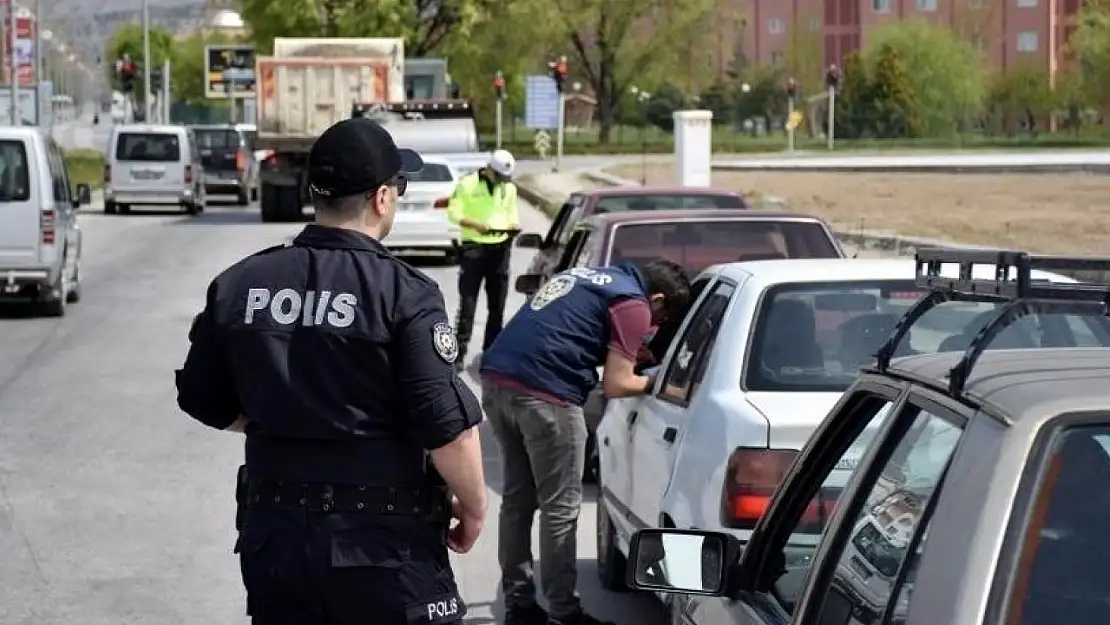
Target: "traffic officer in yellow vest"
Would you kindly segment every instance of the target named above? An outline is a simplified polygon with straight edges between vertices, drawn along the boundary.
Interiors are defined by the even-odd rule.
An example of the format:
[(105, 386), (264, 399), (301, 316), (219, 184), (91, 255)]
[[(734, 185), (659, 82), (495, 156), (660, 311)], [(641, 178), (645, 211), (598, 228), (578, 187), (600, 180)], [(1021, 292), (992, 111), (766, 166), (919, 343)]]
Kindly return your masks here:
[(455, 328), (459, 352), (454, 363), (457, 369), (463, 369), (466, 351), (471, 337), (478, 295), (484, 280), (488, 310), (482, 349), (488, 349), (502, 329), (504, 308), (508, 292), (510, 260), (513, 234), (519, 231), (516, 186), (511, 180), (515, 167), (515, 158), (507, 150), (495, 150), (485, 167), (460, 179), (450, 199), (447, 211), (450, 222), (460, 227), (461, 248), (459, 258), (458, 290), (460, 299)]

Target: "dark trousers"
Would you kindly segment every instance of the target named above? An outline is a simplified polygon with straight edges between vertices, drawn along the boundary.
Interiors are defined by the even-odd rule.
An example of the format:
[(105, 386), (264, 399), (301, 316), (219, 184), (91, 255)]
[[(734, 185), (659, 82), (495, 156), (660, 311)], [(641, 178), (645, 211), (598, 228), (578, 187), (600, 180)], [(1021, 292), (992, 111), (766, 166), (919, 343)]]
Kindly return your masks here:
[(466, 607), (459, 595), (445, 545), (446, 526), (411, 515), (389, 515), (354, 513), (327, 514), (296, 507), (252, 506), (247, 513), (246, 523), (237, 545), (252, 625), (459, 625), (466, 614)]
[(456, 335), (459, 349), (457, 362), (462, 363), (471, 337), (479, 292), (484, 280), (487, 304), (487, 319), (483, 341), (483, 350), (488, 349), (502, 329), (504, 308), (508, 292), (511, 246), (510, 242), (490, 245), (464, 244), (460, 252), (458, 287), (460, 301), (456, 322)]

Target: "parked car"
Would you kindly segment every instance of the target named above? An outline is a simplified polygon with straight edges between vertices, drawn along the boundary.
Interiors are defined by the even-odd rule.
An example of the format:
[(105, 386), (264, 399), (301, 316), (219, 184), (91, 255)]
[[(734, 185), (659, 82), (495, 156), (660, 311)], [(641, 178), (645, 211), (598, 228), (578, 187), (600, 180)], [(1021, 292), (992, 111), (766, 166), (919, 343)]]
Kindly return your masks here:
[[(747, 541), (775, 484), (761, 483), (762, 499), (746, 491), (734, 501), (734, 485), (748, 478), (743, 473), (755, 461), (788, 465), (863, 367), (867, 367), (903, 315), (926, 293), (915, 285), (915, 262), (908, 259), (842, 259), (749, 262), (717, 266), (700, 275), (692, 287), (697, 299), (662, 356), (656, 388), (649, 396), (611, 400), (597, 429), (600, 500), (597, 532), (599, 567), (608, 586), (621, 587), (623, 548), (636, 530), (648, 527), (721, 529)], [(997, 304), (954, 302), (934, 308), (898, 346), (898, 356), (963, 350), (996, 312)], [(1052, 344), (1099, 345), (1100, 323), (1076, 315), (1041, 315), (1010, 325), (992, 346), (996, 348), (1041, 347), (1050, 329)], [(1074, 283), (1063, 275), (1035, 272), (1034, 279)], [(856, 466), (848, 458), (836, 469), (843, 480)], [(834, 500), (842, 483), (824, 494)], [(752, 449), (774, 449), (770, 456)]]
[(746, 209), (750, 206), (741, 195), (731, 191), (702, 188), (679, 187), (678, 188), (638, 187), (613, 187), (581, 191), (570, 195), (553, 219), (550, 228), (544, 237), (534, 233), (527, 233), (519, 236), (531, 247), (538, 249), (527, 273), (540, 275), (544, 281), (556, 272), (555, 267), (564, 256), (566, 247), (578, 223), (589, 216), (597, 214), (624, 213), (631, 211), (671, 211), (709, 209)]
[(407, 175), (407, 188), (403, 197), (399, 198), (392, 230), (385, 243), (391, 250), (442, 251), (450, 264), (456, 262), (459, 243), (459, 228), (448, 220), (446, 207), (460, 175), (445, 157), (424, 157), (424, 167), (419, 173)]
[(253, 126), (241, 124), (190, 126), (196, 138), (202, 162), (206, 175), (205, 191), (209, 194), (228, 194), (236, 196), (238, 205), (245, 206), (258, 198), (258, 183), (259, 163), (254, 153)]
[[(1110, 375), (1110, 326), (1102, 303), (1110, 294), (1110, 284), (1038, 283), (1030, 268), (1041, 266), (1055, 270), (1110, 269), (1110, 260), (1039, 258), (1008, 252), (929, 250), (919, 253), (917, 288), (932, 290), (902, 317), (903, 324), (879, 347), (876, 362), (865, 368), (799, 452), (774, 439), (735, 450), (722, 470), (728, 473), (718, 508), (723, 517), (752, 511), (748, 541), (714, 529), (644, 529), (631, 536), (628, 579), (632, 588), (665, 593), (672, 623), (691, 625), (776, 625), (786, 623), (892, 623), (902, 625), (1100, 624), (1106, 621), (1107, 586), (1104, 571), (1110, 544), (1110, 390), (1098, 382)], [(951, 301), (989, 307), (990, 316), (966, 349), (896, 357), (900, 346), (919, 332), (934, 332), (927, 319)], [(971, 276), (976, 262), (993, 278), (997, 268), (1010, 272), (1011, 280), (944, 278), (941, 263), (960, 264), (958, 275)], [(1040, 349), (1006, 349), (1005, 337), (1032, 332)], [(669, 561), (678, 576), (661, 573)]]
[(180, 206), (188, 215), (195, 215), (203, 211), (206, 203), (205, 174), (195, 135), (188, 127), (170, 125), (130, 124), (113, 126), (108, 145), (109, 149), (104, 174), (104, 214), (128, 213), (134, 205), (165, 206)]
[(0, 299), (35, 302), (48, 316), (63, 316), (67, 304), (80, 301), (82, 281), (81, 265), (83, 240), (78, 221), (78, 207), (90, 203), (91, 190), (86, 184), (71, 185), (63, 151), (48, 133), (38, 127), (0, 127)]
[[(549, 269), (553, 274), (571, 267), (601, 266), (624, 262), (638, 263), (655, 258), (664, 258), (679, 263), (694, 277), (709, 265), (745, 258), (840, 258), (845, 255), (830, 228), (816, 217), (778, 212), (717, 209), (629, 211), (593, 215), (578, 224), (569, 238), (561, 258)], [(584, 407), (588, 431), (585, 479), (592, 482), (596, 476), (597, 466), (595, 430), (605, 409), (606, 401), (599, 387), (593, 391)], [(547, 278), (539, 274), (524, 274), (517, 278), (515, 285), (517, 292), (532, 294)], [(677, 327), (666, 326), (657, 331), (659, 337), (672, 335)], [(535, 245), (539, 237), (528, 239), (522, 236), (518, 240), (518, 246)]]

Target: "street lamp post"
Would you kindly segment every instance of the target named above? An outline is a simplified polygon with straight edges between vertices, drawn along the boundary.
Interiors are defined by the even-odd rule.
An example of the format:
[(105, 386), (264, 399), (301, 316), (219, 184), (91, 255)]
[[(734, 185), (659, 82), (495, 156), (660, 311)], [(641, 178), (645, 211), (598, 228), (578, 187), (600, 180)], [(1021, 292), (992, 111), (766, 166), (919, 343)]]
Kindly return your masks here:
[(641, 176), (640, 181), (642, 186), (647, 186), (646, 173), (647, 160), (646, 145), (646, 131), (648, 124), (647, 114), (648, 104), (651, 94), (632, 85), (630, 92), (637, 106), (641, 116), (640, 122), (641, 154)]

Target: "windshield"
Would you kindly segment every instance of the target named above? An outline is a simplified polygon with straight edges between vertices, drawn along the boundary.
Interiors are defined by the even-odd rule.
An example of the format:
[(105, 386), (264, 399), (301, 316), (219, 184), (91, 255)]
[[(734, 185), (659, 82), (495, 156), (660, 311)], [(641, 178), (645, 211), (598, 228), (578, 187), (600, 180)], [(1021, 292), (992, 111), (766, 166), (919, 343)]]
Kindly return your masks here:
[(686, 269), (691, 276), (711, 265), (746, 260), (794, 258), (837, 258), (839, 254), (826, 229), (814, 222), (758, 221), (752, 220), (713, 220), (709, 221), (686, 221), (663, 223), (627, 223), (617, 225), (614, 230), (607, 264), (626, 262), (638, 264), (661, 258), (677, 263)]
[(8, 202), (25, 201), (30, 198), (30, 182), (26, 152), (23, 140), (2, 140), (0, 144), (0, 202)]
[[(873, 364), (875, 353), (891, 334), (904, 313), (924, 295), (909, 279), (880, 281), (825, 283), (798, 283), (769, 288), (764, 295), (757, 314), (754, 337), (747, 361), (745, 387), (750, 391), (786, 391), (841, 392), (851, 384), (860, 368)], [(965, 350), (978, 331), (993, 318), (1000, 303), (946, 302), (929, 311), (917, 322), (895, 352), (895, 356)], [(990, 343), (988, 349), (1110, 346), (1110, 325), (1105, 318), (1058, 314), (1026, 316), (1008, 327)]]
[(124, 133), (119, 136), (116, 151), (116, 159), (122, 161), (171, 162), (176, 162), (180, 160), (180, 150), (178, 137), (172, 134), (158, 133)]
[(452, 172), (448, 166), (442, 164), (432, 163), (424, 163), (423, 167), (419, 172), (410, 174), (405, 174), (406, 179), (410, 182), (449, 182), (453, 180)]
[(238, 133), (234, 130), (212, 129), (197, 129), (195, 132), (199, 149), (223, 149), (234, 148), (236, 149), (240, 147), (240, 138)]
[(748, 208), (747, 204), (739, 196), (704, 194), (677, 193), (673, 194), (614, 196), (604, 196), (597, 199), (594, 208), (594, 212), (599, 214), (631, 211), (677, 209), (739, 209)]

